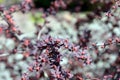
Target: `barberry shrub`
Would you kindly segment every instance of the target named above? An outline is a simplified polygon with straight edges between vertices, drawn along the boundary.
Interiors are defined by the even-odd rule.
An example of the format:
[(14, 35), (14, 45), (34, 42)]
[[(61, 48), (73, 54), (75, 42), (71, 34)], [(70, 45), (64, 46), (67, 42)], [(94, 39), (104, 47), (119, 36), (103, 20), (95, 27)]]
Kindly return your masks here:
[[(5, 24), (0, 24), (0, 33), (1, 37), (2, 35), (6, 38), (14, 41), (15, 46), (11, 49), (6, 49), (8, 48), (4, 47), (0, 50), (0, 61), (6, 63), (6, 68), (9, 68), (9, 70), (14, 70), (14, 64), (17, 64), (17, 60), (15, 63), (15, 60), (12, 64), (8, 63), (11, 62), (6, 58), (12, 55), (22, 55), (22, 59), (24, 62), (25, 60), (29, 67), (25, 68), (23, 64), (23, 68), (27, 70), (23, 71), (20, 69), (18, 70), (21, 77), (20, 76), (19, 80), (42, 80), (40, 79), (47, 80), (84, 80), (88, 79), (93, 80), (119, 80), (120, 68), (119, 64), (120, 60), (119, 61), (120, 54), (119, 50), (120, 38), (113, 32), (114, 28), (118, 25), (117, 21), (119, 21), (118, 17), (115, 16), (113, 12), (119, 7), (119, 1), (115, 1), (116, 4), (112, 7), (113, 11), (108, 11), (106, 15), (108, 19), (103, 23), (107, 23), (110, 22), (110, 18), (114, 17), (116, 21), (116, 23), (117, 24), (113, 24), (113, 28), (110, 29), (110, 32), (112, 32), (112, 35), (101, 44), (96, 43), (94, 42), (90, 42), (90, 41), (92, 37), (91, 30), (86, 29), (82, 31), (82, 35), (78, 33), (79, 26), (81, 21), (81, 19), (76, 20), (76, 22), (74, 26), (76, 31), (77, 31), (77, 35), (78, 41), (75, 42), (77, 43), (73, 43), (68, 39), (58, 38), (48, 34), (45, 34), (43, 32), (44, 29), (48, 29), (48, 33), (52, 30), (45, 26), (51, 22), (52, 21), (47, 21), (47, 17), (51, 15), (55, 16), (55, 15), (60, 8), (66, 9), (67, 6), (63, 0), (56, 0), (52, 1), (50, 7), (46, 9), (42, 8), (36, 9), (33, 0), (22, 0), (20, 4), (9, 6), (11, 7), (6, 7), (2, 6), (0, 7), (1, 17), (5, 22)], [(35, 33), (33, 34), (37, 35), (33, 38), (30, 38), (26, 37), (22, 39), (18, 37), (24, 34), (19, 28), (13, 18), (13, 14), (17, 12), (21, 12), (23, 14), (27, 14), (25, 13), (32, 12), (32, 13), (39, 12), (43, 14), (40, 17), (45, 20), (44, 21), (43, 25), (41, 25), (36, 22), (35, 21), (35, 25), (37, 29)], [(107, 62), (108, 59), (109, 61), (109, 57), (102, 56), (110, 54), (109, 55), (113, 54), (113, 56), (115, 52), (118, 57), (116, 57), (116, 61), (110, 62), (110, 67), (108, 68), (104, 68), (104, 73), (101, 74), (97, 73), (97, 74), (92, 70), (93, 64), (97, 64), (100, 61)], [(12, 80), (18, 80), (17, 75), (16, 73), (11, 72), (10, 76), (14, 79)], [(92, 18), (93, 20), (93, 14), (89, 14), (88, 15), (88, 21)], [(92, 58), (95, 54), (98, 58)], [(94, 15), (101, 17), (101, 16), (95, 13), (94, 14)], [(95, 3), (96, 1), (92, 0), (91, 3)], [(93, 71), (93, 74), (89, 74), (90, 71)], [(17, 68), (20, 67), (19, 64)], [(92, 67), (90, 68), (88, 70), (88, 67)], [(98, 71), (101, 69), (95, 68), (99, 70)], [(110, 70), (110, 69), (114, 69), (115, 70)], [(30, 61), (27, 60), (30, 59)]]

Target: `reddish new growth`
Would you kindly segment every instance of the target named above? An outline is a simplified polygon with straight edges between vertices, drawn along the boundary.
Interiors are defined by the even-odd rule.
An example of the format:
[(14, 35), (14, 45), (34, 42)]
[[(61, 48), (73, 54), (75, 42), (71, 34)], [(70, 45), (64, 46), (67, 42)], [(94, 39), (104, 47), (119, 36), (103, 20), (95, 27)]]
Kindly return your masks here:
[[(29, 77), (29, 73), (33, 72), (34, 71), (39, 72), (39, 76), (45, 69), (43, 68), (47, 67), (47, 72), (49, 72), (49, 74), (47, 74), (50, 78), (50, 80), (54, 80), (58, 79), (56, 80), (70, 79), (72, 76), (71, 71), (67, 71), (63, 69), (61, 64), (59, 63), (63, 61), (64, 61), (63, 57), (67, 57), (69, 56), (76, 60), (80, 61), (80, 63), (83, 62), (81, 63), (90, 64), (91, 62), (91, 60), (88, 54), (86, 53), (83, 54), (83, 53), (80, 49), (79, 47), (75, 46), (69, 42), (67, 41), (69, 40), (60, 39), (58, 38), (56, 39), (50, 36), (46, 37), (45, 38), (45, 35), (43, 39), (39, 41), (39, 40), (35, 43), (37, 44), (32, 44), (32, 45), (34, 49), (33, 51), (30, 51), (30, 55), (32, 56), (36, 56), (34, 57), (35, 59), (35, 63), (34, 61), (33, 65), (28, 68), (28, 72), (26, 73)], [(60, 53), (59, 49), (68, 49), (68, 50), (73, 53), (70, 53), (65, 54)], [(30, 50), (32, 50), (31, 44), (28, 44), (29, 51)], [(52, 75), (49, 75), (50, 74)]]
[(3, 29), (4, 28), (0, 27), (0, 35), (2, 33)]
[(114, 11), (115, 13), (120, 6), (120, 0), (113, 0), (114, 2), (112, 3), (114, 3), (112, 7), (111, 6), (111, 10), (109, 10), (106, 14), (106, 15), (108, 18), (112, 17), (116, 17), (114, 15)]

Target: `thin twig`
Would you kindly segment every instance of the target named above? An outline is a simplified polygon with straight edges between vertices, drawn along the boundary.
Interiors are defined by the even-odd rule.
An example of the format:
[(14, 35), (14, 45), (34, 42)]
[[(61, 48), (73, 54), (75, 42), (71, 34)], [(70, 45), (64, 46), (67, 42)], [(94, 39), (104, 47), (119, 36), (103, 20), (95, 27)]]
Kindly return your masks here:
[(45, 21), (41, 29), (41, 31), (40, 29), (37, 37), (37, 40), (39, 40), (43, 31), (47, 28), (45, 27), (46, 23), (46, 19)]

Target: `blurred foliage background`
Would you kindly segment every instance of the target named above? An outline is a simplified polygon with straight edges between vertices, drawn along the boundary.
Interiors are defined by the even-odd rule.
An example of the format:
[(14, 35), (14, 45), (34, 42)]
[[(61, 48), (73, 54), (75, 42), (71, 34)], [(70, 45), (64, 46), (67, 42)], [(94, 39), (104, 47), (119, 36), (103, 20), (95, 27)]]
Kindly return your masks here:
[[(64, 0), (64, 1), (67, 5), (68, 7), (64, 10), (75, 11), (93, 11), (97, 9), (98, 8), (104, 9), (102, 10), (105, 11), (110, 8), (110, 6), (114, 3), (113, 0), (106, 0), (108, 1), (104, 0), (106, 1), (102, 0)], [(46, 9), (47, 8), (49, 8), (51, 4), (51, 2), (56, 1), (54, 0), (33, 0), (35, 4), (35, 7), (38, 8), (42, 7)], [(0, 4), (4, 5), (2, 4), (4, 4), (8, 6), (14, 4), (18, 3), (23, 0), (0, 0)], [(109, 5), (106, 5), (107, 4)]]

